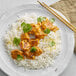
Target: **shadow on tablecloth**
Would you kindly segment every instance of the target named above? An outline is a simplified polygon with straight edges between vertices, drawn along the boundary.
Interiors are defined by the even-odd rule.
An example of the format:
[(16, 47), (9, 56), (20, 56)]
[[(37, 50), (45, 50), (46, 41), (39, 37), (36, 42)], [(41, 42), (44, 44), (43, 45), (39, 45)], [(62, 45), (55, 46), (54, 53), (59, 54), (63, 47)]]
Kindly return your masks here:
[(9, 76), (7, 74), (0, 69), (0, 76)]

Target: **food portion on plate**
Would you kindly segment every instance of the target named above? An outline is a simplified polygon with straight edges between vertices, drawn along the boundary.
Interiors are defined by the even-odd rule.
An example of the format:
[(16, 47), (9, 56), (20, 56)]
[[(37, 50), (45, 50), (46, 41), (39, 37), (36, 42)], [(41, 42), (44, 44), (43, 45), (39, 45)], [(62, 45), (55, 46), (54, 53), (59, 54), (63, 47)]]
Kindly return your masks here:
[(53, 24), (55, 21), (55, 19), (54, 18), (50, 19), (46, 17), (42, 16), (38, 16), (34, 13), (28, 14), (26, 13), (25, 15), (21, 16), (17, 19), (17, 21), (12, 24), (11, 29), (8, 29), (10, 30), (6, 32), (8, 33), (6, 33), (4, 41), (5, 41), (5, 45), (7, 49), (7, 51), (10, 56), (18, 66), (22, 66), (26, 68), (24, 69), (40, 69), (51, 66), (55, 61), (55, 58), (58, 56), (61, 49), (60, 48), (61, 44), (61, 40), (59, 28)]

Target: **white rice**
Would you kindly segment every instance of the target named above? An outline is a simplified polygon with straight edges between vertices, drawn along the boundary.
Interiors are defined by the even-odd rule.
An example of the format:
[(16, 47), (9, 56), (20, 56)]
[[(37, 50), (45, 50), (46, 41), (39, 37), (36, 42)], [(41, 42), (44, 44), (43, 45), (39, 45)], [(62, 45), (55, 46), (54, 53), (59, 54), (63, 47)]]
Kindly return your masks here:
[[(14, 60), (14, 61), (18, 66), (22, 66), (26, 68), (24, 69), (40, 69), (51, 66), (53, 63), (54, 65), (55, 59), (57, 56), (58, 56), (61, 49), (61, 42), (60, 31), (55, 32), (57, 33), (54, 32), (50, 32), (45, 38), (40, 40), (40, 44), (37, 46), (40, 47), (43, 51), (43, 52), (40, 56), (36, 56), (36, 59), (34, 60), (27, 59), (20, 61), (18, 61)], [(27, 14), (26, 14), (22, 16), (20, 16), (16, 22), (12, 24), (11, 29), (6, 33), (5, 38), (5, 46), (6, 44), (8, 54), (12, 53), (11, 52), (11, 50), (18, 49), (20, 49), (19, 45), (17, 48), (13, 43), (14, 36), (15, 37), (21, 38), (20, 37), (20, 36), (23, 31), (21, 27), (21, 23), (23, 22), (28, 23), (37, 23), (37, 15), (34, 13), (30, 14), (31, 15)], [(56, 41), (55, 42), (55, 46), (51, 47), (53, 46), (50, 46), (51, 39), (52, 40)]]

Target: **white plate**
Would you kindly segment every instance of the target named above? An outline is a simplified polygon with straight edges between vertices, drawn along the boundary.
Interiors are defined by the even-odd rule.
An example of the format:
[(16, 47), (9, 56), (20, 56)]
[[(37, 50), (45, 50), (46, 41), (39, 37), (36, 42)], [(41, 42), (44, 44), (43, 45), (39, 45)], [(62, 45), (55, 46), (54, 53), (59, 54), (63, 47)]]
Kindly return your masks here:
[[(56, 17), (49, 13), (49, 12), (39, 5), (32, 4), (28, 4), (26, 5), (20, 6), (13, 9), (9, 10), (3, 14), (2, 18), (0, 20), (0, 28), (1, 26), (0, 31), (0, 68), (9, 75), (12, 76), (36, 76), (38, 75), (42, 76), (40, 75), (45, 72), (47, 75), (48, 76), (52, 75), (50, 73), (50, 72), (48, 73), (47, 71), (51, 69), (51, 67), (48, 68), (43, 70), (37, 71), (26, 71), (22, 70), (22, 68), (17, 67), (10, 58), (5, 51), (6, 51), (3, 40), (1, 39), (3, 39), (2, 36), (5, 35), (5, 31), (8, 30), (9, 26), (8, 25), (14, 22), (17, 18), (17, 16), (25, 13), (30, 13), (34, 12), (41, 16), (42, 14), (42, 16), (46, 16), (51, 18), (55, 18), (56, 21), (55, 22), (56, 26), (57, 24), (59, 28), (60, 28), (61, 32), (62, 48), (60, 56), (57, 58), (56, 63), (52, 68), (54, 70), (55, 70), (58, 75), (62, 73), (63, 69), (64, 70), (68, 63), (73, 53), (74, 47), (74, 33), (67, 27), (66, 26), (66, 25), (59, 21)], [(62, 14), (55, 10), (57, 12), (64, 18), (66, 19)]]

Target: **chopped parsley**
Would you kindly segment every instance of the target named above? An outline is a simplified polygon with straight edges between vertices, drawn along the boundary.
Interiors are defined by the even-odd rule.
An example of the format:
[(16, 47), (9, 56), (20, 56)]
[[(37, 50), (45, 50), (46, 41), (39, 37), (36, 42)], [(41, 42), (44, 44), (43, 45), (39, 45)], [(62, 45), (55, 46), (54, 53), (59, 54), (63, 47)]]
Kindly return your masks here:
[(24, 21), (21, 25), (22, 29), (23, 27), (23, 32), (25, 33), (29, 32), (32, 28), (33, 27), (29, 24), (26, 24)]
[(55, 19), (53, 18), (49, 20), (53, 23), (55, 22)]
[(46, 18), (47, 17), (43, 17), (41, 16), (37, 18), (37, 22), (41, 22), (45, 20)]
[(48, 28), (44, 30), (44, 33), (49, 34), (50, 32), (50, 28), (49, 30)]
[(33, 52), (35, 52), (37, 49), (34, 47), (32, 47), (30, 51)]
[(24, 21), (21, 25), (21, 27), (24, 27), (26, 24)]
[(17, 55), (17, 60), (19, 61), (23, 59), (23, 56), (19, 55)]
[(20, 38), (15, 37), (13, 41), (13, 42), (17, 47), (19, 45), (21, 40), (20, 39)]
[(54, 46), (55, 44), (54, 40), (53, 42), (52, 40), (50, 43), (51, 46)]

